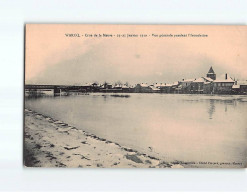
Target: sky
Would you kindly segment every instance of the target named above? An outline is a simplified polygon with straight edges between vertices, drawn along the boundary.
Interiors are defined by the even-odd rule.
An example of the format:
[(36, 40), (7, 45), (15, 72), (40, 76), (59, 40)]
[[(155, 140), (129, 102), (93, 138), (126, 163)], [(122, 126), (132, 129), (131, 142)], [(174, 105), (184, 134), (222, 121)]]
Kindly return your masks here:
[[(241, 80), (247, 80), (247, 30), (246, 26), (220, 26), (214, 25), (210, 26), (190, 25), (100, 25), (58, 24), (26, 24), (25, 65), (25, 78), (26, 84), (83, 84), (96, 81), (100, 83), (107, 82), (127, 82), (131, 84), (140, 83), (168, 83), (178, 81), (184, 79), (196, 78), (205, 76), (211, 66), (212, 66), (218, 78), (226, 73), (233, 78)], [(173, 36), (184, 34), (203, 34), (208, 37), (175, 37)], [(91, 34), (102, 34), (115, 35), (115, 37), (85, 37)], [(138, 34), (139, 37), (117, 37), (117, 34)], [(64, 34), (79, 34), (81, 37), (68, 37)], [(159, 37), (161, 34), (172, 34), (173, 37)], [(140, 37), (141, 34), (146, 34), (148, 37)]]

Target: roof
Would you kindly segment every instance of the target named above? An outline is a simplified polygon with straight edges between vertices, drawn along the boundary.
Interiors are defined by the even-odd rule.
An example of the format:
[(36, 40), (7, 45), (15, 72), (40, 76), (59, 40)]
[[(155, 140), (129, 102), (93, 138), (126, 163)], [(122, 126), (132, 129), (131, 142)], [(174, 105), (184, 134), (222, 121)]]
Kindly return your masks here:
[(203, 82), (204, 84), (205, 79), (204, 81), (203, 77), (199, 77), (201, 78), (198, 78), (192, 82), (196, 82), (194, 83), (198, 82)]
[(175, 86), (173, 85), (179, 85), (179, 84), (178, 80), (177, 82), (175, 82), (171, 85)]
[(196, 79), (183, 79), (185, 80), (181, 81), (182, 82), (192, 82)]
[(173, 84), (166, 84), (165, 86), (169, 87), (173, 86)]
[(224, 83), (233, 82), (231, 83), (235, 82), (228, 74), (227, 79), (225, 79), (225, 75), (226, 74), (222, 75), (217, 79), (212, 82), (218, 83), (221, 82), (219, 83)]
[(232, 87), (233, 89), (237, 89), (240, 88), (240, 85), (233, 85)]
[(247, 81), (237, 81), (237, 85), (247, 85)]
[(141, 83), (140, 86), (143, 87), (148, 87), (148, 84), (144, 83)]
[(116, 85), (114, 86), (116, 87), (121, 87), (123, 86), (118, 84)]
[(123, 88), (130, 88), (128, 86), (124, 84), (122, 87)]
[(212, 66), (211, 66), (208, 72), (208, 74), (215, 74), (214, 70), (213, 70)]
[(161, 90), (153, 86), (148, 86), (154, 91), (158, 91)]
[(205, 83), (214, 81), (210, 78), (206, 77), (202, 77), (198, 78), (192, 82), (199, 83)]
[(215, 81), (214, 80), (208, 77), (204, 77), (207, 81), (211, 82)]
[(162, 83), (157, 83), (153, 85), (156, 87), (162, 87), (167, 85), (163, 83)]

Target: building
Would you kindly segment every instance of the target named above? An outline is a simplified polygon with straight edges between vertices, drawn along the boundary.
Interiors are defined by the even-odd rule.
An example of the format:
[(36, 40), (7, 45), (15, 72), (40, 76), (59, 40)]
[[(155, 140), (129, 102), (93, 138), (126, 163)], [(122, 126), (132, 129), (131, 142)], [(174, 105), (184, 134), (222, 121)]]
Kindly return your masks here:
[(214, 80), (208, 77), (201, 77), (196, 79), (191, 83), (191, 93), (200, 94), (210, 94), (213, 90), (213, 85), (212, 83), (213, 81)]
[(130, 87), (125, 84), (123, 85), (122, 86), (122, 92), (131, 92)]
[(164, 83), (154, 83), (153, 86), (160, 89), (161, 88), (167, 85)]
[(171, 84), (166, 84), (162, 86), (160, 86), (160, 92), (163, 93), (176, 93), (177, 91), (176, 90), (178, 87), (180, 82), (178, 81), (179, 82), (169, 83)]
[(237, 94), (246, 95), (247, 93), (247, 81), (235, 81), (234, 85), (232, 86), (232, 90), (233, 94)]
[(160, 89), (154, 85), (150, 85), (149, 87), (151, 88), (153, 94), (154, 93), (160, 93)]
[(152, 91), (152, 90), (147, 83), (140, 83), (142, 84), (137, 84), (135, 87), (134, 92), (139, 93), (151, 93)]
[(231, 94), (232, 92), (232, 88), (235, 82), (226, 72), (225, 76), (223, 76), (220, 78), (213, 81), (213, 93), (218, 94)]
[(213, 79), (211, 80), (216, 80), (216, 75), (212, 67), (213, 66), (211, 66), (206, 76), (207, 77)]
[(182, 79), (182, 81), (180, 81), (178, 87), (176, 88), (176, 92), (179, 93), (180, 93), (184, 94), (189, 93), (191, 92), (191, 88), (192, 84), (195, 79)]
[(146, 83), (140, 83), (142, 84), (137, 84), (134, 89), (134, 92), (139, 93), (159, 93), (160, 91), (161, 90), (153, 85), (149, 85)]

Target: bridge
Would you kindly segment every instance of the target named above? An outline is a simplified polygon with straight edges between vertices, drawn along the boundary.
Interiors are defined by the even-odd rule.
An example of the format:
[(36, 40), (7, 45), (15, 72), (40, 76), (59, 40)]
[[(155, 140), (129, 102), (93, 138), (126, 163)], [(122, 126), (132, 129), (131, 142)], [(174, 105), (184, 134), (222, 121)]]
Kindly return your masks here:
[(46, 95), (50, 96), (63, 95), (68, 95), (71, 93), (83, 93), (87, 92), (91, 90), (91, 86), (85, 86), (67, 85), (38, 85), (29, 84), (25, 85), (25, 96), (39, 96)]

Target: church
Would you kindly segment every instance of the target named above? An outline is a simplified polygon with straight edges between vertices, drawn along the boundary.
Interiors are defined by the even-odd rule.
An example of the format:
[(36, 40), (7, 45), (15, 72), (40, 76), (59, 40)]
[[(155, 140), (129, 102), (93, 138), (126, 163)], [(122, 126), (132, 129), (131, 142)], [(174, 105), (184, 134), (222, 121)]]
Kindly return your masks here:
[(216, 75), (212, 67), (213, 66), (211, 66), (206, 76), (209, 78), (213, 79), (211, 80), (216, 80)]

